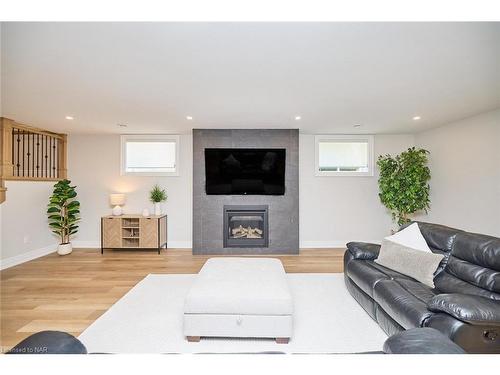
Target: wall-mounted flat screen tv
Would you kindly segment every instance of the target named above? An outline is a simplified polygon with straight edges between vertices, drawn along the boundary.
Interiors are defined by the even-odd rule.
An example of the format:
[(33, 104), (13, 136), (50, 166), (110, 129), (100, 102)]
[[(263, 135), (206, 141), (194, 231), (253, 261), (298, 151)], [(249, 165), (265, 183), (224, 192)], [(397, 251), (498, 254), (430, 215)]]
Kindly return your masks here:
[(206, 194), (211, 195), (284, 195), (285, 191), (285, 178), (286, 150), (279, 148), (259, 149), (261, 148), (206, 148), (205, 155)]

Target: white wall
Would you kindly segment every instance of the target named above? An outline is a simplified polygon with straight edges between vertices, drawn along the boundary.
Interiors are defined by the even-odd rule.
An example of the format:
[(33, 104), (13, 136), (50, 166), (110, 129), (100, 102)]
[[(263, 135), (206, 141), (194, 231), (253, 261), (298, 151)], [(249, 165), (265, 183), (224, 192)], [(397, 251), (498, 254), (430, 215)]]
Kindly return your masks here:
[[(127, 203), (124, 208), (128, 213), (140, 213), (144, 207), (153, 208), (148, 201), (148, 191), (156, 181), (166, 188), (169, 196), (165, 209), (169, 216), (169, 247), (190, 247), (192, 234), (192, 138), (189, 134), (181, 136), (181, 152), (180, 159), (181, 171), (179, 177), (144, 177), (120, 176), (120, 136), (73, 135), (69, 139), (69, 172), (72, 182), (77, 185), (82, 208), (82, 220), (79, 233), (74, 240), (75, 246), (94, 246), (98, 244), (100, 234), (99, 219), (101, 215), (109, 214), (111, 209), (108, 204), (108, 194), (112, 192), (123, 192), (127, 194)], [(350, 240), (378, 240), (390, 230), (391, 224), (390, 216), (379, 202), (378, 196), (377, 177), (314, 177), (314, 135), (300, 135), (300, 211), (301, 247), (326, 246), (341, 246)], [(375, 154), (400, 152), (413, 144), (413, 135), (397, 135), (395, 136), (376, 136), (375, 141)]]
[[(377, 167), (374, 177), (322, 177), (315, 176), (315, 144), (314, 135), (301, 135), (300, 140), (300, 235), (301, 247), (319, 247), (342, 246), (349, 241), (375, 241), (380, 242), (381, 238), (389, 233), (392, 226), (390, 214), (380, 202), (378, 195), (378, 174)], [(376, 135), (374, 142), (375, 161), (380, 154), (394, 154), (405, 150), (413, 145), (414, 139), (412, 135)]]
[(428, 216), (422, 219), (432, 222), (440, 223), (465, 230), (488, 234), (500, 237), (500, 109), (417, 134), (416, 139), (417, 145), (430, 151), (431, 184), (431, 209)]
[(28, 260), (38, 256), (44, 255), (56, 250), (58, 240), (56, 236), (52, 234), (48, 226), (46, 211), (48, 199), (52, 192), (53, 182), (28, 182), (6, 181), (7, 193), (6, 201), (2, 205), (1, 236), (2, 250), (1, 254), (2, 264), (2, 268)]
[(163, 206), (164, 212), (168, 214), (168, 247), (191, 247), (192, 213), (192, 135), (182, 135), (180, 139), (180, 171), (179, 176), (171, 177), (154, 177), (120, 176), (120, 135), (70, 135), (69, 140), (68, 153), (68, 170), (69, 178), (77, 187), (78, 196), (81, 203), (81, 220), (79, 232), (74, 238), (74, 245), (79, 247), (96, 246), (100, 243), (100, 216), (112, 214), (109, 204), (109, 194), (115, 192), (126, 193), (127, 201), (123, 208), (125, 213), (141, 213), (144, 207), (153, 211), (153, 205), (149, 201), (149, 191), (156, 182), (167, 190), (168, 200)]
[[(375, 155), (400, 152), (415, 144), (430, 150), (432, 208), (428, 217), (418, 217), (423, 220), (440, 223), (465, 229), (500, 236), (500, 155), (500, 110), (435, 129), (414, 135), (376, 135), (375, 140)], [(82, 207), (82, 220), (79, 233), (74, 239), (75, 246), (98, 246), (100, 237), (100, 216), (109, 214), (108, 194), (112, 192), (127, 192), (126, 213), (140, 212), (144, 207), (153, 208), (148, 199), (148, 192), (153, 184), (158, 183), (166, 188), (169, 198), (164, 207), (169, 216), (169, 247), (190, 247), (192, 224), (192, 136), (181, 135), (180, 177), (144, 177), (120, 176), (120, 138), (116, 135), (70, 135), (69, 140), (69, 176), (77, 188)], [(315, 177), (314, 172), (314, 136), (301, 134), (300, 139), (300, 229), (301, 247), (340, 246), (351, 240), (380, 240), (392, 227), (390, 215), (380, 203), (378, 197), (377, 173), (372, 177)], [(45, 253), (56, 248), (57, 240), (48, 230), (45, 212), (46, 203), (54, 183), (8, 182), (7, 200), (1, 207), (2, 260), (23, 259), (30, 255)]]
[[(190, 247), (192, 234), (192, 137), (188, 135), (181, 136), (180, 163), (180, 177), (146, 177), (120, 176), (120, 137), (116, 135), (70, 135), (69, 140), (69, 177), (76, 186), (81, 204), (81, 220), (79, 233), (73, 239), (74, 247), (92, 247), (100, 245), (100, 217), (111, 212), (108, 200), (109, 192), (123, 192), (127, 194), (127, 202), (123, 209), (129, 213), (139, 213), (146, 207), (152, 210), (152, 205), (148, 200), (148, 192), (156, 182), (167, 189), (169, 197), (164, 209), (169, 216), (169, 247)], [(300, 225), (301, 247), (320, 247), (341, 246), (351, 240), (380, 240), (391, 228), (391, 217), (379, 202), (378, 196), (377, 175), (373, 177), (314, 177), (314, 135), (300, 135)], [(8, 192), (7, 200), (2, 206), (2, 258), (10, 263), (54, 251), (58, 242), (48, 229), (45, 211), (48, 197), (51, 193), (53, 183), (27, 182), (7, 182)], [(375, 137), (375, 154), (398, 153), (413, 144), (413, 135), (385, 135)]]

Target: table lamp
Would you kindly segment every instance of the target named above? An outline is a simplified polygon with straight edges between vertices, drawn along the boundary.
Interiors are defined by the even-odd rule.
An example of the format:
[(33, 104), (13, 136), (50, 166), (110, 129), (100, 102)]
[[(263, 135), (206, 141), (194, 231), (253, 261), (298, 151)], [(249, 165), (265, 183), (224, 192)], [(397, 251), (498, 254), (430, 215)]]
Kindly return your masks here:
[(110, 194), (110, 203), (113, 207), (112, 214), (115, 216), (119, 216), (123, 214), (121, 206), (125, 204), (125, 198), (126, 198), (125, 194), (117, 193), (115, 194)]

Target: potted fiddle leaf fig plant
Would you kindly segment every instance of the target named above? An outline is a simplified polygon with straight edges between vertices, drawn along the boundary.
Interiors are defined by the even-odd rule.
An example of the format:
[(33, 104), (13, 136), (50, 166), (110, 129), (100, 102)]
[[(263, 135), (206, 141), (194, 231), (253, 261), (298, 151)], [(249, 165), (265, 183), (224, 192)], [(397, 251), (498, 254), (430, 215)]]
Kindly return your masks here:
[(70, 236), (78, 232), (78, 223), (80, 219), (80, 203), (76, 200), (77, 194), (75, 190), (76, 186), (71, 186), (71, 181), (64, 179), (55, 184), (52, 196), (50, 197), (47, 212), (50, 230), (60, 237), (60, 243), (57, 251), (59, 255), (66, 255), (72, 253), (72, 245), (70, 241)]
[(157, 215), (161, 215), (162, 213), (161, 206), (161, 202), (162, 202), (166, 201), (168, 197), (165, 189), (163, 189), (158, 185), (156, 184), (152, 189), (150, 192), (150, 201), (155, 204), (154, 205), (154, 214)]
[(380, 170), (380, 176), (378, 180), (379, 186), (379, 196), (382, 203), (390, 210), (393, 220), (400, 226), (410, 222), (409, 216), (418, 211), (427, 211), (430, 207), (430, 189), (429, 182), (431, 175), (428, 165), (428, 151), (424, 149), (411, 148), (394, 157), (390, 155), (383, 155), (379, 156), (377, 163)]

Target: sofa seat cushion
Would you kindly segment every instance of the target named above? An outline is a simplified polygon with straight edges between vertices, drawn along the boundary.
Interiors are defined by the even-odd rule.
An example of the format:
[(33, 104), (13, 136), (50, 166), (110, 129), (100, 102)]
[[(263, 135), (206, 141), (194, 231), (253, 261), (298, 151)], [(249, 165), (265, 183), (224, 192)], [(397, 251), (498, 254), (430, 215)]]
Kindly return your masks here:
[(350, 279), (361, 289), (373, 299), (373, 290), (375, 285), (381, 280), (389, 280), (394, 278), (398, 278), (412, 280), (404, 275), (385, 267), (371, 261), (363, 260), (352, 260), (347, 265), (345, 271)]
[(382, 280), (377, 283), (374, 288), (373, 297), (378, 304), (397, 322), (406, 329), (423, 326), (423, 324), (433, 313), (427, 309), (427, 302), (436, 295), (434, 290), (417, 281), (404, 278), (398, 279)]
[(441, 294), (432, 298), (428, 303), (428, 307), (431, 311), (442, 312), (446, 313), (464, 322), (473, 324), (489, 326), (494, 325), (500, 326), (500, 301), (496, 301), (488, 298), (463, 294)]

